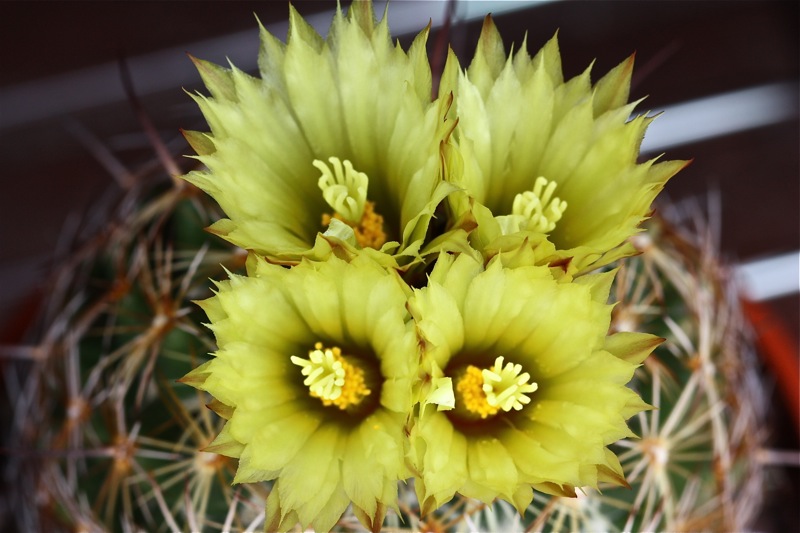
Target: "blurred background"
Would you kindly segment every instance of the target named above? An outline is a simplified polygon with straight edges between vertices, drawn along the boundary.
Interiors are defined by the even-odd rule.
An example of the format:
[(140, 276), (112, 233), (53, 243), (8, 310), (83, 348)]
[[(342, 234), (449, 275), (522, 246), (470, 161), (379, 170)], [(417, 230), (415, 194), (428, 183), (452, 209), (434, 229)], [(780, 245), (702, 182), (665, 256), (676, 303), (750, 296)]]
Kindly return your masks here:
[[(800, 116), (798, 112), (800, 53), (798, 2), (765, 1), (393, 1), (388, 9), (391, 30), (405, 46), (428, 18), (434, 27), (428, 46), (434, 68), (441, 68), (447, 39), (462, 59), (472, 54), (485, 13), (492, 12), (508, 47), (528, 36), (529, 50), (535, 51), (558, 30), (566, 78), (576, 75), (594, 61), (594, 80), (635, 51), (637, 59), (631, 98), (647, 97), (638, 111), (665, 112), (650, 128), (642, 150), (650, 157), (665, 152), (668, 159), (694, 159), (693, 164), (670, 181), (661, 200), (701, 202), (719, 224), (721, 247), (726, 258), (737, 267), (746, 295), (768, 313), (766, 324), (784, 334), (782, 345), (796, 360), (800, 314), (798, 291), (800, 260)], [(53, 253), (68, 240), (104, 192), (115, 187), (113, 176), (154, 161), (153, 149), (124, 90), (120, 66), (126, 64), (135, 93), (164, 143), (176, 154), (189, 154), (178, 129), (205, 129), (196, 107), (184, 91), (200, 90), (199, 78), (186, 53), (224, 65), (227, 58), (243, 70), (254, 70), (258, 46), (256, 16), (274, 35), (285, 37), (288, 2), (213, 2), (5, 2), (0, 5), (0, 306), (0, 342), (14, 342), (15, 330), (35, 303), (40, 282), (52, 266)], [(775, 392), (776, 449), (798, 449), (797, 434), (786, 421), (790, 412)], [(336, 3), (297, 1), (293, 5), (324, 34)], [(798, 469), (788, 469), (795, 491), (789, 496), (797, 501)], [(796, 506), (767, 512), (797, 514)], [(450, 9), (452, 24), (444, 30)]]

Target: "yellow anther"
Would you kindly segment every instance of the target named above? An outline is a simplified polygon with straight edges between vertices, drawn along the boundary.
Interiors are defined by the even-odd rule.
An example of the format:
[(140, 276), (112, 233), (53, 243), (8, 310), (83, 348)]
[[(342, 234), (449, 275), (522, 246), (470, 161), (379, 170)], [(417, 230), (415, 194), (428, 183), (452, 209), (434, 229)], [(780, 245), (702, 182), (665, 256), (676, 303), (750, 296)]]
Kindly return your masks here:
[(314, 350), (310, 350), (308, 360), (295, 356), (291, 356), (291, 362), (301, 367), (301, 374), (308, 377), (302, 382), (309, 388), (311, 396), (320, 399), (325, 406), (333, 405), (342, 410), (358, 405), (372, 391), (367, 388), (363, 369), (348, 361), (342, 354), (339, 347), (323, 348), (322, 342), (314, 344)]
[(360, 221), (357, 225), (351, 224), (338, 213), (322, 215), (322, 225), (326, 227), (329, 225), (332, 218), (338, 219), (352, 227), (358, 244), (363, 248), (371, 248), (378, 249), (385, 244), (387, 237), (383, 227), (384, 220), (382, 216), (374, 211), (374, 202), (368, 201), (365, 203), (363, 215)]
[(548, 233), (552, 231), (562, 216), (567, 206), (566, 202), (553, 195), (557, 184), (542, 177), (538, 177), (535, 182), (533, 190), (517, 194), (512, 205), (512, 213), (511, 217), (519, 230), (524, 229), (544, 233)]
[(374, 202), (368, 201), (367, 200), (362, 218), (358, 226), (354, 227), (357, 242), (364, 248), (370, 248), (379, 249), (386, 241), (386, 235), (383, 228), (384, 220), (382, 216), (374, 211)]
[(520, 410), (531, 401), (527, 394), (536, 391), (538, 387), (537, 383), (529, 382), (530, 376), (527, 372), (520, 373), (522, 369), (521, 365), (510, 363), (503, 366), (503, 356), (496, 358), (494, 365), (489, 369), (481, 369), (472, 365), (467, 366), (464, 373), (459, 377), (455, 388), (458, 395), (456, 402), (456, 409), (460, 408), (468, 414), (483, 419), (496, 415), (501, 410), (508, 412), (512, 410)]
[(460, 377), (456, 386), (456, 391), (460, 397), (455, 401), (458, 408), (458, 399), (461, 400), (461, 406), (467, 411), (484, 419), (497, 413), (499, 409), (488, 404), (486, 395), (482, 388), (483, 382), (483, 376), (481, 370), (475, 366), (469, 365), (466, 369), (465, 373)]

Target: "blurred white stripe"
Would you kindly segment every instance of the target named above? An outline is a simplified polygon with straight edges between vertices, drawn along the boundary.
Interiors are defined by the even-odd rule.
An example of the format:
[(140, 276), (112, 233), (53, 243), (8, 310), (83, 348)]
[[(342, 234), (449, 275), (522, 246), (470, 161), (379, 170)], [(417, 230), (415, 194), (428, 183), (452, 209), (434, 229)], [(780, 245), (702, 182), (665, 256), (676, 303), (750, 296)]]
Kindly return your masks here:
[(766, 300), (794, 294), (800, 291), (800, 251), (783, 254), (746, 262), (739, 265), (736, 269), (736, 276), (743, 289), (744, 295), (748, 298), (755, 301)]
[(772, 124), (796, 118), (798, 114), (797, 82), (784, 82), (759, 86), (711, 96), (673, 105), (653, 112), (664, 112), (648, 128), (642, 147), (643, 152), (659, 152), (674, 146), (688, 144), (703, 140)]
[[(119, 63), (114, 61), (108, 63), (7, 87), (0, 89), (0, 130), (22, 125), (31, 122), (126, 100), (120, 80)], [(256, 58), (259, 47), (259, 39), (254, 17), (252, 29), (215, 38), (191, 43), (144, 55), (128, 58), (128, 64), (138, 95), (143, 96), (180, 87), (197, 85), (200, 81), (197, 72), (185, 53), (219, 64), (227, 64), (228, 60), (243, 70), (251, 71), (257, 68)], [(447, 3), (442, 1), (390, 1), (388, 17), (394, 36), (421, 31), (430, 19), (434, 28), (443, 24)], [(531, 0), (509, 1), (460, 1), (457, 15), (459, 20), (472, 20), (482, 18), (488, 13), (500, 14), (544, 4), (554, 0)], [(327, 11), (310, 15), (305, 19), (321, 34), (326, 36), (334, 11)], [(266, 25), (267, 30), (283, 40), (287, 32), (288, 20)], [(382, 16), (383, 8), (379, 1), (374, 9)]]
[[(775, 123), (796, 117), (798, 112), (796, 83), (787, 82), (761, 86), (713, 96), (671, 106), (649, 128), (642, 147), (644, 152), (658, 152), (670, 147)], [(55, 116), (64, 115), (125, 100), (117, 61), (0, 89), (0, 130)], [(221, 65), (229, 60), (244, 70), (255, 70), (258, 46), (258, 33), (252, 29), (216, 38), (191, 43), (128, 59), (128, 64), (138, 95), (143, 96), (198, 83), (198, 75), (185, 52)], [(434, 28), (443, 25), (447, 2), (423, 0), (390, 2), (388, 16), (394, 35), (409, 34), (420, 30), (429, 16)], [(458, 20), (477, 20), (490, 12), (496, 15), (546, 4), (557, 0), (478, 0), (458, 2)], [(307, 20), (321, 35), (327, 32), (333, 11), (308, 15)], [(266, 26), (270, 32), (280, 37), (286, 34), (289, 22), (283, 21)]]

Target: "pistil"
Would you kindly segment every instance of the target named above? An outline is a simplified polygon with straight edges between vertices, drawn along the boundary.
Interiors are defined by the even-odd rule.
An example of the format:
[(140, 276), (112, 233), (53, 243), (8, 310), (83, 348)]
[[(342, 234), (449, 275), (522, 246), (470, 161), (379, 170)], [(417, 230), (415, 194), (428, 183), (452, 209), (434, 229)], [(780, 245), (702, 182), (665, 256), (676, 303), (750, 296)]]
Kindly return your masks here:
[(387, 238), (383, 228), (384, 220), (382, 216), (376, 212), (374, 202), (367, 200), (367, 193), (369, 180), (366, 174), (355, 170), (352, 164), (349, 160), (342, 161), (335, 157), (329, 157), (330, 167), (320, 160), (315, 160), (312, 164), (322, 172), (318, 184), (323, 193), (323, 197), (333, 210), (333, 214), (325, 213), (322, 217), (322, 226), (329, 226), (331, 219), (338, 219), (353, 228), (356, 240), (360, 246), (378, 249), (386, 242)]
[(508, 232), (524, 230), (546, 233), (553, 231), (567, 207), (567, 202), (553, 196), (557, 185), (554, 181), (550, 181), (541, 176), (536, 179), (533, 189), (516, 195), (512, 205), (512, 213), (506, 221)]
[(306, 377), (303, 384), (309, 388), (309, 392), (312, 397), (319, 398), (325, 406), (335, 406), (341, 410), (346, 410), (358, 406), (365, 397), (372, 393), (366, 384), (364, 370), (356, 363), (343, 356), (340, 347), (325, 348), (322, 343), (316, 342), (307, 359), (291, 356), (291, 363), (301, 367), (301, 373)]
[(530, 373), (522, 372), (521, 365), (509, 362), (503, 366), (504, 356), (496, 357), (494, 365), (487, 369), (480, 369), (473, 365), (468, 365), (461, 374), (456, 376), (456, 412), (464, 418), (474, 420), (491, 418), (501, 411), (508, 412), (515, 410), (520, 410), (531, 401), (528, 394), (535, 392), (538, 388), (538, 384), (531, 381)]

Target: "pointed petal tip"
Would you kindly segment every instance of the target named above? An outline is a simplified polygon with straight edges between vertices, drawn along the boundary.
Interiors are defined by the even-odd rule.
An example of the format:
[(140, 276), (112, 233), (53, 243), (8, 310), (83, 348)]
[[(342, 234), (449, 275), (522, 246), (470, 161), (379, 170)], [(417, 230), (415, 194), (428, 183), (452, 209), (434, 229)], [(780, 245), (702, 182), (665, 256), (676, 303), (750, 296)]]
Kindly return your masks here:
[(379, 533), (382, 529), (383, 521), (385, 517), (387, 509), (386, 505), (379, 501), (378, 501), (374, 516), (371, 516), (365, 511), (353, 503), (353, 509), (354, 513), (358, 519), (367, 529), (373, 533)]
[(210, 66), (211, 64), (210, 62), (203, 59), (197, 57), (187, 51), (185, 52), (188, 57), (192, 62), (197, 70), (201, 72), (210, 72), (211, 70)]
[(196, 387), (204, 384), (209, 374), (207, 373), (196, 373), (190, 372), (190, 373), (176, 380), (176, 382), (198, 388)]

